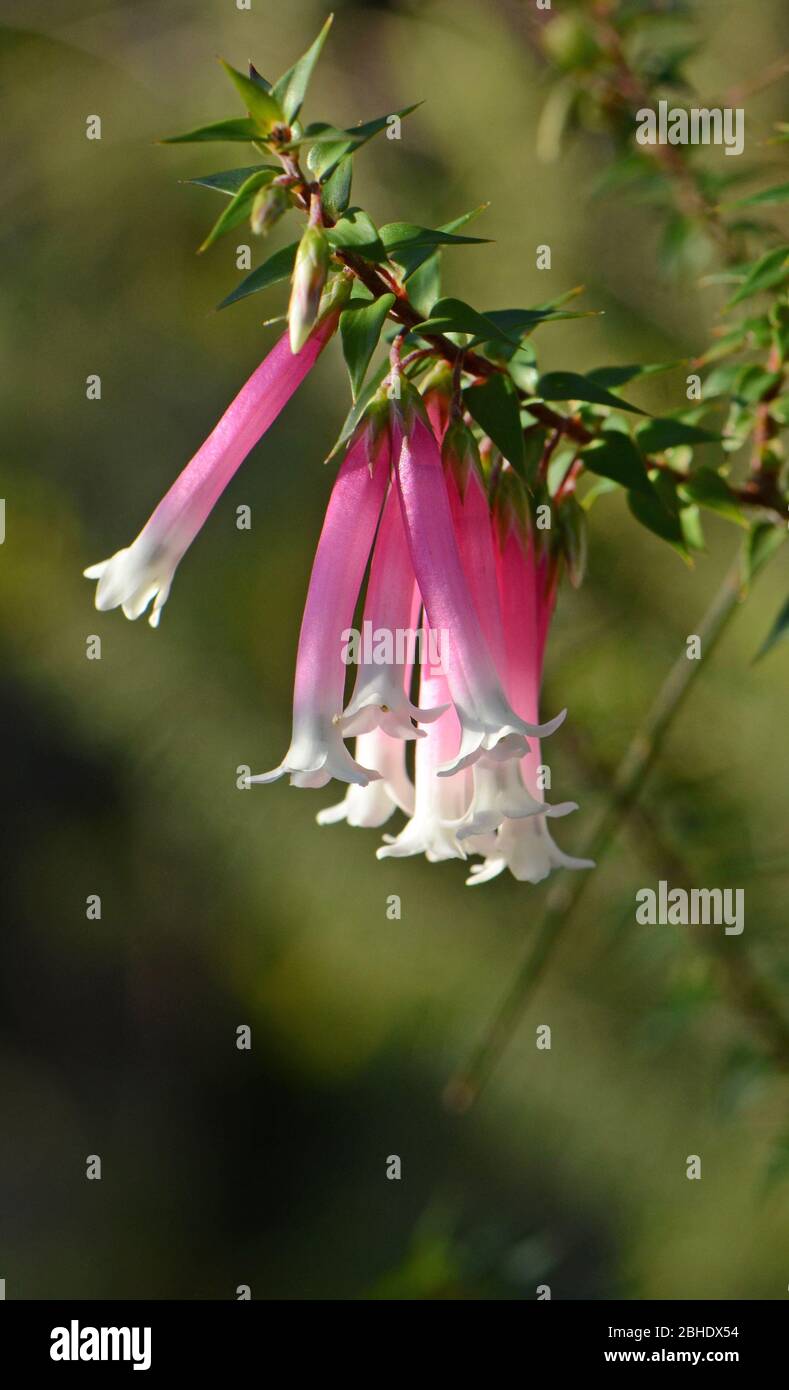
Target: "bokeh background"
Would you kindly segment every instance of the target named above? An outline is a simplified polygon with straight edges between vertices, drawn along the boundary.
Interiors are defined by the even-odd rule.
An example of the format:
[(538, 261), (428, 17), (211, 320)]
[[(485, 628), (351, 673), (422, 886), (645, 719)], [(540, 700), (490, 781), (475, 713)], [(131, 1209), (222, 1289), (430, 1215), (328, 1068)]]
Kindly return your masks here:
[[(154, 147), (156, 138), (235, 110), (215, 55), (276, 75), (307, 45), (330, 7), (304, 0), (241, 11), (229, 0), (3, 0), (0, 84), (5, 153), (0, 232), (3, 423), (0, 475), (8, 528), (0, 554), (3, 866), (0, 882), (0, 1270), (8, 1297), (231, 1298), (243, 1282), (256, 1298), (532, 1298), (542, 1282), (559, 1298), (786, 1298), (789, 1281), (786, 1086), (723, 983), (701, 929), (636, 927), (633, 893), (667, 875), (677, 855), (699, 885), (744, 886), (747, 918), (739, 949), (787, 1001), (786, 701), (789, 646), (754, 667), (751, 660), (786, 590), (786, 560), (770, 567), (697, 684), (634, 819), (599, 872), (502, 1064), (470, 1114), (447, 1114), (440, 1093), (493, 1011), (537, 924), (546, 891), (503, 879), (470, 893), (460, 865), (375, 860), (376, 832), (316, 828), (314, 814), (334, 793), (235, 787), (237, 765), (275, 766), (288, 742), (293, 658), (311, 558), (333, 475), (321, 463), (346, 410), (347, 388), (335, 348), (239, 473), (180, 569), (159, 632), (96, 612), (82, 568), (128, 542), (280, 330), (261, 325), (284, 308), (284, 288), (212, 313), (236, 280), (235, 233), (198, 259), (193, 252), (219, 209), (214, 195), (178, 180), (244, 162), (229, 146)], [(611, 153), (604, 138), (578, 137), (551, 167), (536, 162), (534, 133), (546, 88), (518, 0), (337, 3), (337, 24), (312, 87), (308, 116), (348, 123), (425, 99), (397, 142), (381, 140), (358, 157), (355, 197), (379, 223), (399, 216), (432, 225), (491, 199), (480, 233), (496, 239), (447, 261), (446, 286), (483, 307), (536, 303), (581, 282), (601, 316), (544, 328), (540, 347), (545, 368), (675, 359), (702, 350), (722, 303), (722, 291), (664, 279), (657, 262), (658, 225), (649, 207), (590, 197)], [(555, 792), (583, 806), (557, 833), (570, 853), (658, 683), (697, 622), (739, 543), (735, 528), (711, 518), (708, 551), (693, 570), (631, 521), (620, 496), (595, 504), (588, 582), (561, 598), (549, 662), (545, 709), (569, 705), (570, 720), (551, 748)], [(701, 46), (690, 66), (700, 91), (718, 93), (755, 76), (789, 44), (789, 15), (780, 0), (747, 7), (722, 1), (698, 6)], [(747, 101), (749, 150), (785, 112), (775, 86)], [(651, 410), (678, 405), (683, 374), (657, 378), (633, 394)], [(534, 246), (552, 246), (552, 271), (534, 269)], [(686, 1181), (686, 1155), (702, 1155), (703, 1181)], [(102, 1156), (102, 1182), (85, 1180), (86, 1155)], [(552, 1026), (552, 1051), (535, 1050), (535, 1027)], [(101, 894), (102, 920), (86, 921), (86, 895)], [(86, 401), (87, 374), (101, 374), (102, 400)], [(102, 141), (85, 140), (85, 118), (102, 117)], [(86, 661), (86, 637), (101, 635), (102, 661)], [(252, 1051), (236, 1050), (237, 1025), (252, 1026)], [(387, 1155), (402, 1157), (402, 1181), (385, 1179)], [(234, 526), (239, 503), (252, 506), (252, 531)], [(402, 920), (386, 919), (388, 894), (402, 896)]]

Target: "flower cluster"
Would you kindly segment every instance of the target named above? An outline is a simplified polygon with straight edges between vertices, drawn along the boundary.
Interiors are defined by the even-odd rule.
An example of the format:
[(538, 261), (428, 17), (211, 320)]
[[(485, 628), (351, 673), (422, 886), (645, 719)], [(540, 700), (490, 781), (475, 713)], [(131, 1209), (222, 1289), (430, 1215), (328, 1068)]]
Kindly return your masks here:
[[(264, 784), (287, 774), (295, 787), (324, 787), (332, 778), (349, 786), (343, 802), (319, 813), (319, 823), (378, 827), (404, 811), (407, 823), (378, 850), (380, 859), (422, 853), (431, 861), (481, 855), (467, 882), (480, 884), (508, 867), (516, 878), (537, 883), (556, 867), (588, 867), (557, 849), (546, 822), (576, 809), (572, 802), (550, 805), (544, 800), (539, 741), (559, 728), (565, 712), (541, 725), (538, 708), (543, 655), (556, 589), (556, 564), (530, 525), (526, 495), (515, 473), (500, 457), (485, 470), (457, 394), (442, 379), (421, 395), (407, 378), (393, 349), (391, 369), (351, 436), (331, 494), (310, 578), (297, 655), (291, 744), (279, 767), (249, 779)], [(177, 565), (237, 468), (304, 378), (337, 326), (342, 298), (335, 288), (297, 352), (285, 335), (243, 388), (130, 547), (85, 572), (97, 580), (96, 605), (137, 618), (151, 605), (150, 623), (157, 626)], [(372, 634), (445, 634), (439, 655), (430, 641), (417, 642), (411, 652), (392, 647), (386, 660), (368, 652), (358, 665), (354, 687), (347, 695), (347, 638), (368, 571), (363, 620)], [(406, 766), (408, 745), (414, 744), (413, 781)]]

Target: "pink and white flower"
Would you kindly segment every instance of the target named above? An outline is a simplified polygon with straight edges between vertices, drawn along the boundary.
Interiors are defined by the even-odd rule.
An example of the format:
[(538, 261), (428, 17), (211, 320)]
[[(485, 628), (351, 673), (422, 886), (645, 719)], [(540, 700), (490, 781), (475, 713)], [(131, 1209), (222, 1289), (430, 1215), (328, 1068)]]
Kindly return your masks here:
[(287, 334), (282, 337), (242, 388), (197, 453), (185, 467), (132, 544), (84, 571), (85, 577), (98, 580), (95, 603), (102, 612), (120, 606), (128, 619), (136, 620), (152, 603), (149, 624), (158, 627), (163, 605), (167, 600), (177, 566), (246, 456), (272, 424), (315, 363), (337, 326), (338, 309), (329, 310), (298, 353), (292, 354)]

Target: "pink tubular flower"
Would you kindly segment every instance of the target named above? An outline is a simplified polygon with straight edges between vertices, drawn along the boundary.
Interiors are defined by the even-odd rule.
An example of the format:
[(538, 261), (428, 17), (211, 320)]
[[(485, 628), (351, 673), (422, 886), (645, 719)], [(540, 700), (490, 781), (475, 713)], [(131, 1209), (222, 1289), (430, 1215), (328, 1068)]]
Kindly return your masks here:
[(203, 445), (180, 474), (133, 543), (110, 558), (84, 570), (86, 578), (98, 580), (95, 603), (101, 612), (120, 606), (127, 618), (137, 619), (153, 600), (149, 623), (156, 628), (178, 564), (246, 456), (272, 424), (315, 363), (337, 326), (339, 310), (330, 308), (298, 354), (292, 354), (287, 335), (283, 336), (241, 389)]
[[(532, 542), (525, 543), (514, 525), (509, 525), (498, 549), (498, 583), (507, 651), (508, 690), (514, 705), (530, 718), (537, 718), (545, 644), (555, 597), (555, 587), (544, 556), (537, 560)], [(495, 834), (476, 847), (487, 856), (482, 864), (472, 866), (467, 884), (474, 886), (491, 880), (507, 867), (517, 880), (538, 883), (556, 868), (581, 869), (594, 867), (593, 861), (569, 857), (557, 847), (547, 827), (546, 816), (565, 814), (576, 807), (573, 803), (565, 803), (538, 813), (515, 818), (509, 811)], [(540, 746), (535, 742), (517, 770), (526, 796), (538, 803), (545, 801), (538, 777)]]
[(406, 423), (398, 411), (393, 428), (393, 457), (405, 528), (414, 569), (430, 625), (449, 634), (449, 688), (460, 723), (460, 745), (453, 760), (439, 770), (438, 776), (450, 776), (477, 761), (484, 753), (496, 759), (524, 756), (528, 749), (527, 735), (548, 735), (561, 725), (565, 711), (545, 726), (529, 723), (515, 714), (505, 696), (467, 586), (457, 546), (438, 447), (430, 429), (415, 406), (405, 400)]
[[(344, 735), (361, 735), (379, 726), (394, 738), (411, 739), (421, 735), (414, 721), (429, 722), (438, 718), (443, 709), (421, 710), (412, 704), (406, 693), (406, 683), (410, 684), (411, 666), (421, 606), (402, 521), (397, 490), (392, 487), (386, 499), (373, 555), (364, 610), (364, 627), (369, 637), (370, 652), (363, 651), (351, 700), (345, 710), (342, 722)], [(381, 634), (382, 644), (393, 647), (393, 660), (378, 661), (377, 634)]]
[(391, 737), (379, 727), (356, 737), (355, 756), (357, 761), (375, 768), (380, 774), (379, 780), (371, 781), (366, 787), (356, 784), (349, 785), (343, 801), (319, 812), (316, 818), (319, 825), (332, 825), (344, 820), (351, 827), (376, 828), (387, 822), (398, 808), (410, 816), (414, 810), (414, 788), (407, 775), (405, 764), (405, 744), (402, 739)]
[(289, 773), (292, 786), (322, 787), (332, 778), (364, 786), (381, 775), (377, 770), (365, 768), (353, 759), (344, 743), (341, 725), (346, 667), (343, 657), (343, 634), (350, 627), (380, 515), (388, 479), (386, 459), (380, 455), (370, 472), (365, 442), (360, 440), (350, 449), (340, 469), (332, 491), (314, 561), (299, 639), (295, 682), (292, 742), (283, 763), (271, 772), (251, 777), (249, 781), (267, 783)]
[[(456, 482), (458, 460), (452, 435), (448, 435), (447, 484), (460, 553), (469, 588), (498, 671), (507, 679), (508, 665), (492, 519), (487, 495), (480, 472), (472, 459), (462, 471), (466, 475), (461, 485)], [(514, 760), (496, 762), (483, 755), (472, 767), (474, 794), (457, 837), (461, 841), (496, 830), (505, 819), (519, 819), (542, 813), (554, 817), (563, 816), (578, 808), (575, 802), (566, 802), (550, 807), (532, 795), (524, 783), (518, 763)], [(518, 636), (517, 665), (529, 673), (541, 669), (542, 647), (533, 624), (520, 621), (524, 616), (520, 602), (513, 603), (513, 595), (507, 590), (505, 602), (515, 613), (508, 611), (510, 645), (514, 648), (513, 633)], [(508, 689), (512, 705), (531, 720), (537, 721), (537, 700), (519, 700), (517, 690)], [(462, 450), (463, 440), (457, 439), (457, 444)]]
[[(376, 851), (379, 859), (404, 857), (424, 853), (429, 862), (439, 862), (452, 858), (466, 859), (466, 852), (457, 840), (455, 828), (465, 811), (470, 791), (470, 775), (463, 769), (451, 778), (441, 778), (437, 771), (458, 743), (459, 727), (457, 716), (451, 707), (426, 731), (426, 737), (417, 743), (415, 752), (416, 772), (415, 806), (411, 818), (397, 836), (384, 836), (386, 843)], [(426, 665), (421, 671), (420, 700), (424, 703), (446, 704), (448, 699), (447, 677)]]

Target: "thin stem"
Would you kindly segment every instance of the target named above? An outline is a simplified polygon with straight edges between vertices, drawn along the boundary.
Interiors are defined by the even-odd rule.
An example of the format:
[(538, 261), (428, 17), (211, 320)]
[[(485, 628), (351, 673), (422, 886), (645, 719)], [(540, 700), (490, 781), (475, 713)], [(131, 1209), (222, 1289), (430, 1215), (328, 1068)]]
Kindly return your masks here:
[[(599, 863), (607, 852), (632, 804), (637, 800), (666, 735), (695, 679), (714, 649), (742, 598), (742, 569), (738, 555), (697, 629), (703, 660), (690, 660), (683, 652), (674, 663), (642, 725), (633, 738), (615, 774), (611, 797), (577, 853)], [(545, 911), (535, 937), (504, 998), (465, 1067), (450, 1080), (444, 1096), (448, 1107), (461, 1111), (470, 1107), (507, 1047), (518, 1024), (528, 1006), (548, 964), (571, 923), (573, 912), (585, 893), (590, 875), (581, 872), (559, 876), (548, 897)], [(785, 1054), (789, 1060), (789, 1038)]]

